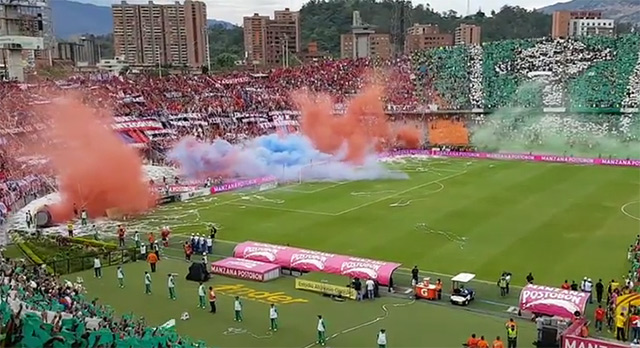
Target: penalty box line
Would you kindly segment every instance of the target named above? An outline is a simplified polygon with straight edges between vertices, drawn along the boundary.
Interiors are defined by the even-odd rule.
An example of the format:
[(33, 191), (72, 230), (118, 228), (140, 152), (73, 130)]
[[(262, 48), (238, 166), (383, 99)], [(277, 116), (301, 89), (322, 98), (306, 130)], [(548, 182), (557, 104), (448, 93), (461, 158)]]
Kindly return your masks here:
[(423, 187), (446, 180), (459, 176), (468, 172), (469, 171), (462, 171), (431, 181), (414, 186), (402, 191), (394, 193), (378, 199), (364, 203), (360, 205), (350, 208), (335, 214), (337, 216), (343, 215), (357, 210), (366, 207), (386, 200), (400, 195), (410, 192)]

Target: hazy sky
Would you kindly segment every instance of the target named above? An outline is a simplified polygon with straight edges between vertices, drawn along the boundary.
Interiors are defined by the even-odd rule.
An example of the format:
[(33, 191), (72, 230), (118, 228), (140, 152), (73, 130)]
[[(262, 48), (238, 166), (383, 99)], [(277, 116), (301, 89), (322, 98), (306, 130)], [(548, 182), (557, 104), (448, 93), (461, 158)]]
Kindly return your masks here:
[[(236, 24), (241, 24), (243, 15), (251, 15), (256, 12), (265, 15), (273, 15), (274, 10), (288, 7), (294, 10), (298, 10), (307, 0), (203, 0), (207, 5), (209, 19), (218, 19), (227, 21)], [(569, 0), (470, 0), (470, 7), (473, 13), (479, 8), (488, 13), (492, 10), (497, 10), (508, 2), (511, 5), (516, 5), (531, 9), (534, 8), (539, 8), (559, 2), (565, 2)], [(462, 14), (466, 14), (467, 0), (433, 0), (429, 1), (419, 0), (412, 0), (413, 5), (422, 4), (430, 4), (432, 8), (440, 12), (453, 9)], [(99, 5), (108, 5), (121, 2), (117, 0), (77, 0), (77, 1)], [(129, 0), (128, 3), (146, 3), (146, 1), (134, 0)], [(171, 3), (174, 1), (160, 0), (155, 0), (156, 3)]]

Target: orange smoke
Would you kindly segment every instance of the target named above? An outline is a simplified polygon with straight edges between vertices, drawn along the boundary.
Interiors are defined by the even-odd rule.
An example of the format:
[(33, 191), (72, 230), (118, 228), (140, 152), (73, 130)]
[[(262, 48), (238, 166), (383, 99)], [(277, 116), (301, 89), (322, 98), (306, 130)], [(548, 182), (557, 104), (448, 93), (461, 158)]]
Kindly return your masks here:
[(144, 181), (141, 160), (133, 149), (124, 144), (111, 129), (97, 118), (94, 110), (84, 105), (76, 98), (66, 97), (46, 107), (44, 111), (53, 124), (51, 130), (47, 135), (53, 145), (45, 151), (58, 175), (58, 182), (62, 201), (49, 208), (55, 222), (63, 222), (73, 217), (73, 206), (76, 205), (78, 210), (85, 209), (90, 217), (105, 216), (107, 209), (114, 209), (123, 214), (136, 214), (148, 210), (155, 202), (153, 195)]
[(345, 161), (357, 164), (362, 162), (367, 154), (376, 151), (381, 151), (387, 148), (416, 148), (420, 145), (421, 137), (419, 130), (412, 127), (402, 127), (395, 131), (391, 127), (384, 109), (384, 105), (382, 101), (383, 89), (377, 85), (370, 85), (350, 101), (344, 115), (337, 116), (333, 114), (334, 105), (328, 95), (313, 95), (307, 92), (298, 92), (293, 95), (293, 100), (301, 111), (301, 130), (312, 142), (315, 148), (325, 153), (340, 154), (344, 151)]

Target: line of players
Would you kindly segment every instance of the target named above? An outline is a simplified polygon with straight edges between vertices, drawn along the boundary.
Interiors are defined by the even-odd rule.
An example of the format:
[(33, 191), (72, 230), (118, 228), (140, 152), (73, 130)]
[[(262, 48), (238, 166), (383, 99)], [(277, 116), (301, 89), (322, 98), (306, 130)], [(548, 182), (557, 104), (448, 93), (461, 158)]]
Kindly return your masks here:
[[(204, 283), (200, 282), (198, 289), (198, 309), (206, 309), (206, 297), (208, 296), (210, 307), (210, 312), (215, 314), (217, 312), (216, 303), (217, 297), (215, 291), (211, 285), (207, 294)], [(327, 337), (326, 333), (327, 329), (325, 321), (322, 315), (318, 315), (317, 330), (317, 339), (316, 343), (325, 346), (327, 341)], [(271, 303), (269, 309), (270, 331), (274, 332), (278, 331), (278, 321), (279, 313), (275, 304)], [(174, 301), (177, 299), (175, 278), (177, 274), (169, 272), (167, 282), (169, 298)], [(234, 298), (234, 321), (239, 322), (243, 322), (243, 305), (239, 295)], [(152, 295), (152, 276), (148, 271), (144, 271), (144, 275), (145, 295)], [(382, 328), (376, 336), (376, 342), (379, 348), (386, 348), (387, 342), (386, 330)], [(118, 266), (116, 270), (119, 288), (125, 288), (124, 280), (125, 276), (122, 266)], [(101, 277), (101, 270), (95, 270), (96, 277)], [(183, 319), (188, 319), (188, 313), (183, 313)], [(98, 263), (94, 266), (100, 267), (99, 259), (96, 258)]]

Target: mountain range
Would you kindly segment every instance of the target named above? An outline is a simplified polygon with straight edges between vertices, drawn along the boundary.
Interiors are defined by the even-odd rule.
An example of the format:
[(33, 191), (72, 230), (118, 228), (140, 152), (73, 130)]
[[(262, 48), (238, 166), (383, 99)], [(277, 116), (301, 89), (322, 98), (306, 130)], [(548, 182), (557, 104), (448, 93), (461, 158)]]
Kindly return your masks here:
[[(55, 35), (59, 38), (65, 39), (71, 36), (88, 33), (98, 35), (108, 34), (112, 32), (113, 24), (110, 7), (77, 2), (69, 0), (52, 0), (51, 4)], [(602, 10), (606, 18), (615, 19), (619, 21), (640, 24), (640, 0), (574, 0), (566, 2), (562, 2), (539, 9), (540, 12), (549, 13), (559, 10)], [(208, 19), (208, 25), (221, 25), (228, 29), (236, 26), (231, 23), (214, 19)]]
[[(54, 29), (55, 35), (59, 38), (66, 39), (74, 35), (87, 34), (104, 35), (113, 32), (113, 21), (110, 7), (83, 3), (66, 0), (52, 0), (51, 5)], [(208, 19), (209, 26), (216, 25), (221, 25), (227, 28), (231, 28), (235, 26), (229, 22), (213, 19)]]

